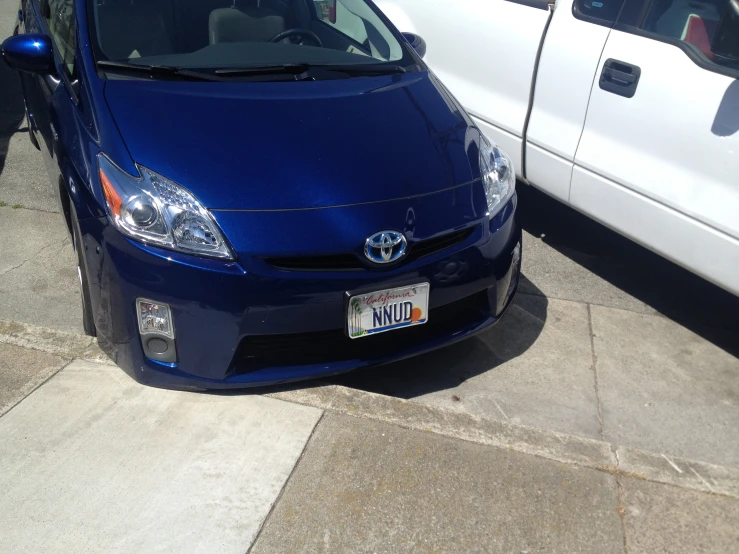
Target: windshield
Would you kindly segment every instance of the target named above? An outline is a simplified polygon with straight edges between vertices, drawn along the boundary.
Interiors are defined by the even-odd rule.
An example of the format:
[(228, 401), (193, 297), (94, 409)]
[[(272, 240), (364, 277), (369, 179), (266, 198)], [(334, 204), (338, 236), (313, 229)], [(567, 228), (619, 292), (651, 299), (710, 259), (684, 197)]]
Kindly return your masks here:
[(332, 65), (382, 64), (407, 66), (416, 63), (407, 49), (383, 21), (374, 7), (363, 0), (91, 0), (92, 19), (91, 38), (95, 43), (96, 59), (134, 64), (206, 69), (273, 67), (287, 64)]

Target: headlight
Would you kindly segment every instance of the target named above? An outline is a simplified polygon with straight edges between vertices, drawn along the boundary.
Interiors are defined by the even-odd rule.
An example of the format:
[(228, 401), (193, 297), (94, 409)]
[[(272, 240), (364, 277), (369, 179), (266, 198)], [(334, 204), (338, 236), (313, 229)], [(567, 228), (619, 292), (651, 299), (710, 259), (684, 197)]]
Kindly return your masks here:
[(134, 239), (166, 248), (191, 254), (224, 259), (234, 258), (223, 236), (211, 215), (190, 192), (148, 169), (137, 165), (140, 175), (136, 177), (127, 174), (117, 167), (104, 154), (98, 154), (99, 173), (106, 201), (107, 211), (113, 223), (120, 232)]
[(488, 215), (492, 218), (514, 194), (516, 180), (513, 165), (509, 157), (496, 145), (492, 144), (481, 134), (480, 164), (481, 177), (485, 192), (488, 206)]

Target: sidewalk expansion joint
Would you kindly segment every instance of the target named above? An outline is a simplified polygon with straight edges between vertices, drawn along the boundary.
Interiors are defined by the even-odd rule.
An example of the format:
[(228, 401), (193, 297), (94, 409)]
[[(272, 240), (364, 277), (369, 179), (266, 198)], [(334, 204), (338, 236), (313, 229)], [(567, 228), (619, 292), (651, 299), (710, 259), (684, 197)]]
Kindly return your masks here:
[(282, 498), (285, 491), (301, 463), (309, 446), (313, 440), (315, 434), (325, 415), (325, 411), (322, 411), (302, 449), (300, 455), (294, 465), (278, 494), (272, 504), (267, 514), (260, 525), (258, 531), (254, 536), (248, 549), (245, 554), (250, 554), (258, 540), (263, 530), (269, 521), (272, 514)]
[(70, 359), (66, 361), (57, 369), (36, 385), (31, 389), (21, 398), (16, 402), (5, 409), (4, 411), (0, 412), (0, 418), (4, 417), (42, 386), (43, 386), (47, 383), (54, 377), (62, 371), (74, 361)]

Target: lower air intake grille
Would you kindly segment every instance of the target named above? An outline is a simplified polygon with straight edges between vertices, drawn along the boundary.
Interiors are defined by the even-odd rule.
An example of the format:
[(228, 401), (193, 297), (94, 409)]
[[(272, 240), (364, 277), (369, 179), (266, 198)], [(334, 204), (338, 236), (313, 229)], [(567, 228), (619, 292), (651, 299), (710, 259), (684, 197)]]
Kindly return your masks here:
[(245, 374), (269, 367), (287, 367), (357, 360), (364, 361), (397, 355), (403, 351), (449, 336), (455, 332), (482, 321), (490, 315), (487, 292), (483, 291), (461, 300), (430, 310), (428, 322), (422, 325), (378, 334), (358, 339), (349, 339), (342, 330), (293, 334), (269, 335), (252, 335), (242, 339), (233, 358), (230, 375)]

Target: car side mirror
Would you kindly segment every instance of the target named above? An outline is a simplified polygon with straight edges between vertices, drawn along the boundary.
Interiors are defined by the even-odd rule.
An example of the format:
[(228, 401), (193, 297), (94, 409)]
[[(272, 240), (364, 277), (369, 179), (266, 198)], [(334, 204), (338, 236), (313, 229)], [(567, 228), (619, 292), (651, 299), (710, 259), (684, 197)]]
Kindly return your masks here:
[(43, 34), (19, 34), (5, 40), (0, 48), (0, 54), (3, 60), (11, 67), (17, 70), (32, 73), (43, 75), (55, 72), (54, 55), (50, 38)]
[(727, 7), (720, 21), (714, 37), (711, 49), (712, 53), (717, 57), (724, 58), (733, 62), (739, 62), (739, 1), (735, 0), (727, 2)]
[(405, 32), (403, 35), (410, 44), (422, 59), (425, 56), (427, 47), (424, 39), (418, 35), (413, 33)]

